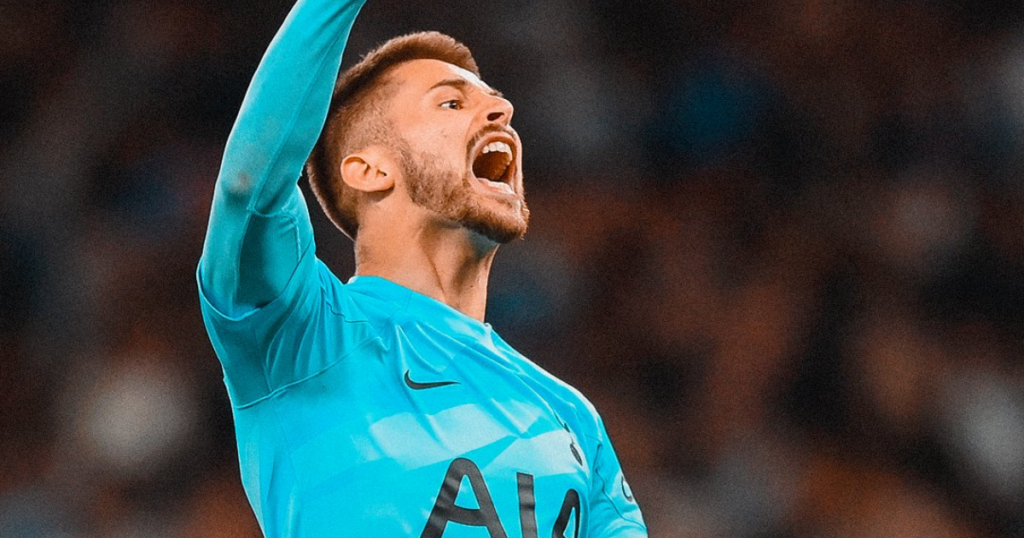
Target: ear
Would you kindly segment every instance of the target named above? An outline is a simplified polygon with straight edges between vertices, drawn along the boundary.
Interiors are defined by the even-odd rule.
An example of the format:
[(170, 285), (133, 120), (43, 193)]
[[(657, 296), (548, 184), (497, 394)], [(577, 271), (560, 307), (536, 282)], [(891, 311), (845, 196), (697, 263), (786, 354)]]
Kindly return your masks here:
[(395, 175), (399, 169), (387, 150), (379, 146), (371, 146), (365, 150), (346, 156), (339, 167), (343, 181), (350, 187), (356, 190), (364, 192), (380, 192), (392, 189), (395, 183)]

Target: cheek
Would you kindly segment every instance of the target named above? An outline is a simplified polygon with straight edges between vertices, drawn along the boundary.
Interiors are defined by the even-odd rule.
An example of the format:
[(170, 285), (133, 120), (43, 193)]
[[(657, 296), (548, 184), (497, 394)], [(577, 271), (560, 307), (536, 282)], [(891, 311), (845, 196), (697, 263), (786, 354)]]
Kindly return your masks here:
[(427, 134), (440, 148), (446, 148), (452, 150), (457, 150), (464, 153), (465, 143), (464, 131), (453, 127), (446, 128), (438, 128)]
[(452, 133), (439, 130), (433, 133), (427, 142), (432, 153), (451, 166), (460, 168), (466, 166), (466, 143), (462, 136), (458, 136)]
[(457, 150), (465, 154), (465, 142), (462, 136), (458, 134), (456, 129), (437, 126), (433, 126), (427, 128), (414, 130), (407, 139), (416, 147), (430, 152), (436, 154), (442, 154)]

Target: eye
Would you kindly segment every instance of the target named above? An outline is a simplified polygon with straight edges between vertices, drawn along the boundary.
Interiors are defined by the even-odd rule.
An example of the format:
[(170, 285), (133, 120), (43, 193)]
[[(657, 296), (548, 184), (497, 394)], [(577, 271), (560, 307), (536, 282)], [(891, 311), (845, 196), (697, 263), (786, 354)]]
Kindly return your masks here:
[(452, 99), (444, 102), (439, 105), (443, 108), (446, 108), (452, 110), (458, 110), (462, 109), (462, 104), (461, 100), (456, 99)]

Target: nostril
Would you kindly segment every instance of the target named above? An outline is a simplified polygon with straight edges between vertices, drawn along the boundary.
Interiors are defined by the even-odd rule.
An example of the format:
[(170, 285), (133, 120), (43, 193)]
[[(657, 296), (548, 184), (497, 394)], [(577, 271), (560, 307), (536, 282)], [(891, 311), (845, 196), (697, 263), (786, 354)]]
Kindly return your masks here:
[(489, 114), (488, 113), (487, 119), (492, 122), (496, 121), (500, 119), (504, 116), (504, 112), (493, 112)]

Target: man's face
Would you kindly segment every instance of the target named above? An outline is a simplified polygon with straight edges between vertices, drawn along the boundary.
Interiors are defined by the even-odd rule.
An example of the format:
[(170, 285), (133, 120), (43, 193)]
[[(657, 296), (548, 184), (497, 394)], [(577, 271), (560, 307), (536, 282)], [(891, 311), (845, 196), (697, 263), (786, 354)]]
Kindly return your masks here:
[(389, 110), (399, 152), (402, 156), (404, 183), (412, 201), (443, 219), (474, 231), (498, 243), (505, 243), (521, 237), (526, 231), (529, 213), (524, 197), (521, 167), (521, 140), (509, 124), (513, 111), (512, 105), (472, 73), (451, 64), (436, 60), (415, 60), (399, 65), (391, 74), (391, 82), (397, 90), (390, 100)]

